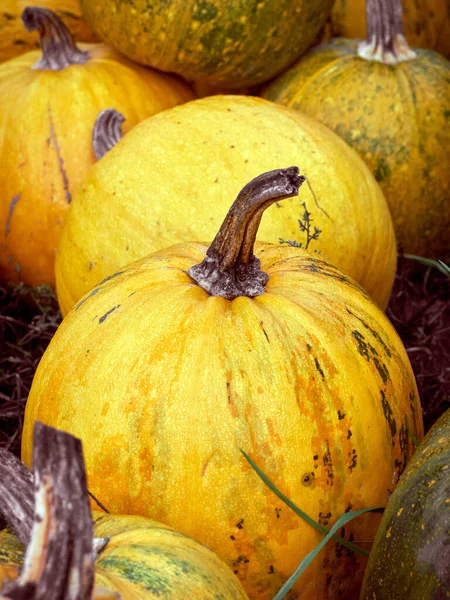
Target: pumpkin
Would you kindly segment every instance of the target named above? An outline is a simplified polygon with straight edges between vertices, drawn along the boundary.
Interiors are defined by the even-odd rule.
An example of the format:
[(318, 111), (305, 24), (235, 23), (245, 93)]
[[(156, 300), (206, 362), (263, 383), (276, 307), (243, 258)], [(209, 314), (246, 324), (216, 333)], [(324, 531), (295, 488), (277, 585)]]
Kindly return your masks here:
[[(236, 96), (214, 96), (187, 103), (148, 119), (126, 135), (92, 170), (74, 199), (61, 239), (56, 262), (56, 282), (58, 299), (63, 315), (95, 285), (130, 262), (171, 244), (186, 241), (212, 239), (229, 207), (229, 202), (250, 179), (287, 161), (301, 164), (310, 185), (300, 195), (312, 214), (313, 224), (322, 230), (319, 239), (310, 245), (320, 253), (319, 257), (329, 261), (358, 281), (382, 307), (386, 306), (395, 275), (396, 249), (391, 219), (384, 197), (367, 168), (355, 153), (333, 133), (313, 120), (259, 98)], [(305, 236), (298, 227), (304, 211), (300, 201), (292, 204), (281, 202), (264, 216), (259, 235), (262, 240), (278, 244), (280, 238), (305, 245)]]
[[(450, 58), (450, 2), (446, 0), (402, 0), (404, 29), (409, 43), (420, 48), (430, 48)], [(331, 15), (331, 36), (360, 39), (366, 37), (366, 27), (365, 0), (335, 0)]]
[(92, 42), (99, 41), (82, 18), (80, 8), (77, 0), (2, 0), (2, 11), (0, 15), (0, 63), (39, 47), (39, 39), (36, 32), (28, 32), (24, 30), (21, 16), (24, 9), (28, 6), (37, 6), (52, 10), (58, 17), (62, 19), (76, 40), (84, 42)]
[[(361, 287), (343, 273), (301, 248), (254, 242), (263, 211), (274, 202), (296, 195), (303, 180), (295, 167), (261, 174), (242, 189), (210, 247), (197, 242), (174, 245), (133, 263), (89, 292), (64, 319), (38, 366), (26, 407), (22, 443), (22, 460), (30, 464), (33, 426), (36, 420), (72, 433), (83, 441), (90, 490), (114, 513), (132, 512), (160, 521), (211, 546), (239, 576), (250, 598), (269, 600), (296, 568), (299, 561), (321, 540), (321, 534), (297, 517), (264, 485), (240, 452), (245, 451), (290, 499), (323, 525), (332, 524), (346, 509), (385, 505), (411, 451), (405, 428), (405, 414), (419, 439), (423, 428), (417, 389), (407, 355), (393, 327)], [(366, 559), (332, 542), (300, 579), (289, 598), (302, 594), (302, 600), (354, 595), (360, 586)], [(344, 530), (346, 539), (371, 540), (380, 519), (370, 514)]]
[(132, 64), (117, 53), (102, 44), (75, 46), (67, 29), (55, 14), (45, 9), (30, 7), (24, 11), (24, 21), (28, 30), (39, 29), (42, 51), (30, 52), (0, 65), (0, 129), (2, 138), (0, 184), (2, 191), (0, 203), (0, 279), (23, 282), (29, 285), (48, 284), (54, 286), (54, 259), (60, 233), (72, 196), (95, 160), (91, 145), (92, 129), (99, 110), (114, 106), (126, 115), (126, 129), (131, 128), (141, 119), (194, 97), (187, 86), (176, 79)]
[(450, 519), (450, 408), (440, 418), (433, 426), (415, 452), (389, 502), (384, 513), (370, 556), (360, 600), (388, 600), (421, 600), (427, 598), (445, 598), (450, 592), (450, 558), (449, 541)]
[[(18, 534), (28, 548), (25, 557), (19, 540), (7, 530), (0, 532), (0, 591), (2, 587), (2, 575), (8, 567), (16, 569), (9, 574), (9, 579), (16, 580), (18, 567), (22, 567), (19, 581), (7, 584), (16, 588), (31, 583), (37, 584), (40, 594), (21, 596), (27, 598), (44, 597), (48, 600), (64, 598), (120, 599), (125, 600), (160, 598), (191, 598), (195, 600), (249, 600), (235, 575), (210, 548), (166, 526), (142, 517), (129, 515), (113, 515), (95, 511), (91, 517), (81, 444), (71, 436), (38, 423), (35, 432), (35, 454), (33, 459), (36, 485), (34, 519), (24, 517), (23, 497), (33, 494), (33, 481), (21, 480), (21, 462), (10, 454), (9, 461), (11, 469), (1, 469), (9, 475), (0, 482), (0, 510), (4, 509), (11, 516)], [(61, 589), (67, 586), (65, 572), (71, 572), (70, 593), (61, 594)], [(96, 583), (92, 594), (86, 592), (94, 585), (94, 574)], [(2, 449), (1, 458), (10, 453)], [(50, 491), (46, 485), (46, 480), (51, 482)], [(8, 597), (9, 587), (3, 591)], [(23, 519), (17, 521), (20, 513)]]
[(432, 50), (410, 50), (402, 34), (401, 20), (394, 18), (401, 8), (399, 0), (368, 0), (367, 7), (371, 27), (367, 42), (359, 44), (356, 40), (336, 39), (315, 49), (267, 87), (264, 97), (312, 116), (331, 128), (356, 150), (369, 166), (385, 194), (393, 219), (398, 242), (403, 251), (424, 256), (438, 257), (448, 249), (448, 233), (450, 229), (450, 155), (447, 150), (450, 145), (450, 62)]
[(173, 72), (212, 90), (235, 89), (254, 85), (267, 80), (281, 72), (308, 48), (330, 13), (333, 0), (292, 0), (229, 2), (229, 0), (201, 0), (190, 4), (180, 0), (134, 0), (132, 5), (125, 0), (103, 0), (95, 2), (81, 0), (80, 5), (85, 19), (102, 39), (133, 60), (164, 71)]

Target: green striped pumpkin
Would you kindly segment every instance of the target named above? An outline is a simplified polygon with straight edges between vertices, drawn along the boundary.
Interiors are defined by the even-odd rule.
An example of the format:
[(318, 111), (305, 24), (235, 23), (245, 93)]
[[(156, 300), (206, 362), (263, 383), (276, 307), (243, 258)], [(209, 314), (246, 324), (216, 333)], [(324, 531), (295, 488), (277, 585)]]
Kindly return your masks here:
[(416, 451), (402, 476), (386, 508), (371, 552), (360, 600), (420, 600), (449, 598), (450, 591), (450, 408), (430, 430)]
[[(95, 565), (95, 589), (93, 598), (101, 598), (100, 590), (105, 588), (118, 592), (122, 600), (127, 600), (161, 598), (199, 600), (249, 600), (237, 578), (221, 559), (208, 547), (199, 543), (192, 538), (163, 525), (139, 516), (122, 516), (93, 512), (94, 528), (94, 536), (104, 538), (110, 538), (108, 543), (97, 559)], [(15, 569), (23, 563), (24, 553), (16, 537), (4, 529), (0, 534), (0, 590), (5, 579), (13, 577)]]

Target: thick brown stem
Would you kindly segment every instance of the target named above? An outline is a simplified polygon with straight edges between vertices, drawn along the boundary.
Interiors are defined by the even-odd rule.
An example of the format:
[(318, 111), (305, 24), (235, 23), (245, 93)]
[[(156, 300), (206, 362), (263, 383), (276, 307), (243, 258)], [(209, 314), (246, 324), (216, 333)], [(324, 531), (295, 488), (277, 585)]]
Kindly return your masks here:
[(393, 64), (414, 59), (416, 55), (409, 47), (404, 34), (402, 15), (402, 5), (401, 0), (366, 0), (366, 21), (367, 39), (358, 45), (357, 53), (361, 58), (381, 62), (387, 64)]
[(86, 485), (86, 476), (80, 440), (68, 434), (43, 425), (37, 421), (34, 431), (33, 460), (35, 487), (35, 512), (31, 539), (26, 552), (24, 566), (19, 580), (8, 584), (2, 592), (4, 596), (13, 600), (24, 598), (35, 600), (43, 598), (47, 600), (63, 600), (67, 598), (87, 599), (91, 597), (94, 579), (93, 528)]
[(99, 114), (94, 125), (92, 140), (94, 152), (98, 161), (122, 139), (122, 133), (121, 126), (125, 119), (125, 117), (119, 112), (112, 108), (101, 111)]
[(31, 6), (24, 9), (21, 17), (27, 31), (31, 31), (38, 30), (40, 37), (40, 44), (42, 52), (42, 58), (32, 67), (33, 69), (58, 71), (70, 65), (77, 64), (85, 64), (89, 59), (88, 52), (80, 50), (76, 45), (70, 32), (58, 16), (50, 10), (44, 8)]
[(305, 178), (299, 175), (298, 167), (291, 167), (267, 172), (254, 179), (243, 188), (232, 205), (219, 231), (207, 252), (207, 256), (201, 263), (190, 268), (187, 273), (196, 283), (211, 295), (220, 296), (231, 300), (239, 296), (253, 297), (265, 293), (264, 287), (268, 279), (267, 274), (261, 271), (259, 259), (253, 253), (257, 231), (264, 211), (274, 202), (298, 195), (298, 191)]

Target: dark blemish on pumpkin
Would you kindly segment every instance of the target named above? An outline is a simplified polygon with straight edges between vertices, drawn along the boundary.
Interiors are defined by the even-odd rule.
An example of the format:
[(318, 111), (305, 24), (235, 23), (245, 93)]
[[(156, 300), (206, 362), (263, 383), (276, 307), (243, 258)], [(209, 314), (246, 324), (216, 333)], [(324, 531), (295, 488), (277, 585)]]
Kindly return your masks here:
[(267, 333), (264, 328), (263, 323), (263, 321), (260, 321), (260, 324), (263, 332), (269, 344), (270, 344), (270, 340)]
[(242, 555), (239, 555), (238, 558), (232, 561), (232, 566), (234, 567), (238, 567), (240, 563), (244, 563), (245, 564), (250, 562), (248, 558)]
[[(101, 281), (98, 285), (101, 285), (110, 280), (122, 274), (125, 271), (120, 271), (108, 276)], [(103, 255), (102, 258), (104, 258)]]
[(230, 148), (234, 149), (236, 147), (234, 145), (230, 145)]
[(64, 167), (64, 162), (61, 153), (59, 144), (57, 139), (55, 130), (51, 110), (49, 105), (48, 110), (50, 126), (50, 133), (58, 160), (60, 173), (62, 178), (67, 203), (70, 204), (72, 199), (69, 188), (69, 181), (66, 173)]
[(273, 565), (269, 565), (268, 575), (269, 574), (274, 574), (275, 572), (274, 566)]
[(352, 431), (350, 430), (348, 430), (347, 437), (347, 439), (350, 439), (352, 436)]
[(276, 518), (280, 518), (280, 514), (282, 509), (280, 508), (275, 508)]
[(214, 182), (214, 183), (218, 183), (219, 179), (217, 177)]
[(309, 343), (306, 343), (306, 348), (307, 346), (308, 351), (311, 351), (312, 347)]
[(374, 364), (383, 381), (384, 384), (386, 384), (389, 378), (389, 372), (385, 364), (380, 362), (376, 356), (374, 356), (373, 359)]
[(400, 462), (397, 458), (395, 461), (395, 467), (398, 468), (398, 477), (400, 477), (406, 467), (408, 460), (408, 438), (409, 438), (407, 430), (405, 424), (402, 423), (399, 432), (399, 443), (400, 451), (402, 456), (402, 460)]
[(351, 473), (353, 470), (357, 465), (357, 454), (355, 449), (353, 449), (351, 453), (349, 451), (348, 455), (350, 458), (351, 462), (349, 466), (348, 467)]
[(75, 310), (77, 310), (91, 297), (95, 295), (103, 289), (100, 287), (96, 287), (81, 300), (80, 301), (75, 307)]
[(236, 539), (233, 535), (230, 535), (230, 539), (233, 541), (237, 540)]
[(338, 420), (340, 420), (344, 419), (346, 415), (344, 414), (346, 413), (341, 413), (340, 409), (339, 411), (338, 409)]
[(228, 403), (230, 404), (231, 402), (230, 384), (229, 382), (228, 382), (226, 382), (227, 394)]
[(3, 16), (6, 20), (13, 20), (15, 19), (14, 15), (11, 14), (6, 12), (2, 12)]
[(131, 293), (127, 296), (130, 297), (137, 293), (137, 291), (135, 291)]
[(305, 486), (311, 486), (314, 481), (315, 477), (315, 473), (313, 472), (309, 472), (311, 473), (305, 473), (302, 477), (302, 484)]
[(367, 343), (363, 340), (365, 340), (364, 336), (358, 331), (353, 329), (352, 334), (353, 336), (358, 343), (357, 350), (360, 354), (362, 356), (369, 362), (370, 362), (370, 358), (371, 358), (368, 350)]
[(327, 478), (327, 483), (331, 486), (333, 486), (334, 482), (334, 476), (332, 459), (328, 440), (326, 440), (327, 450), (325, 454), (323, 456), (323, 462), (328, 479)]
[(246, 160), (245, 158), (244, 163), (248, 163), (249, 162), (247, 158)]
[(120, 304), (110, 309), (109, 311), (99, 318), (99, 324), (103, 323), (110, 314), (114, 311), (121, 306)]
[(383, 182), (390, 179), (391, 172), (388, 164), (385, 158), (381, 157), (378, 160), (377, 168), (376, 166), (374, 173), (375, 177), (378, 182)]
[(25, 41), (21, 39), (15, 39), (13, 42), (14, 45), (16, 45), (20, 46), (25, 45)]
[(243, 529), (243, 527), (244, 519), (241, 519), (236, 525), (237, 528), (239, 529)]
[[(382, 403), (383, 413), (388, 424), (392, 437), (396, 436), (397, 428), (395, 418), (393, 417), (393, 413), (384, 391), (380, 389), (382, 399)], [(393, 440), (393, 446), (395, 443)]]
[(210, 459), (209, 457), (207, 461), (206, 461), (201, 473), (201, 477), (204, 477), (207, 467), (210, 461)]
[(386, 354), (390, 357), (391, 357), (391, 350), (386, 344), (377, 331), (370, 327), (364, 320), (353, 313), (350, 309), (346, 308), (346, 311), (352, 316), (359, 320), (363, 326), (367, 329), (382, 346)]
[(91, 271), (94, 266), (95, 262), (89, 261), (89, 271), (90, 269)]
[(211, 2), (204, 0), (199, 0), (194, 6), (192, 16), (193, 20), (202, 22), (206, 22), (214, 20), (216, 18), (218, 11), (217, 7)]
[(323, 371), (317, 358), (315, 357), (314, 359), (316, 368), (318, 372), (319, 372), (322, 377), (323, 380), (325, 380), (325, 376)]
[(321, 513), (323, 512), (319, 512), (318, 521), (321, 524), (325, 526), (328, 525), (329, 519), (331, 518), (332, 514), (333, 513), (329, 512), (326, 514)]
[(14, 196), (10, 202), (9, 206), (8, 211), (5, 228), (4, 232), (4, 236), (7, 237), (10, 232), (10, 228), (12, 216), (13, 216), (14, 210), (21, 196), (21, 193), (19, 193), (15, 196)]
[(332, 578), (332, 574), (328, 574), (326, 578), (326, 586), (329, 586), (331, 582)]
[(346, 508), (345, 510), (345, 514), (346, 513), (350, 512), (353, 507), (352, 503), (349, 503)]

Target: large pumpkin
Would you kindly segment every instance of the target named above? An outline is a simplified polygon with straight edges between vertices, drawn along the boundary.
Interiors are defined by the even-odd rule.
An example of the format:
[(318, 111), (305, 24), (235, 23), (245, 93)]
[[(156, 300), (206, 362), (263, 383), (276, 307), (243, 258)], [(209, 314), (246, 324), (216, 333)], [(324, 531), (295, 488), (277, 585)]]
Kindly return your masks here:
[(0, 279), (20, 281), (30, 285), (43, 284), (54, 285), (54, 259), (61, 229), (73, 195), (95, 160), (92, 148), (92, 129), (99, 111), (114, 106), (127, 117), (126, 128), (131, 128), (141, 119), (194, 97), (187, 86), (176, 79), (132, 64), (117, 53), (102, 44), (76, 46), (65, 26), (53, 12), (39, 8), (27, 8), (23, 15), (28, 29), (40, 31), (42, 52), (34, 51), (0, 65), (0, 128), (2, 143), (0, 154), (1, 167), (0, 176)]
[(82, 11), (87, 21), (101, 38), (133, 60), (162, 70), (176, 73), (209, 88), (222, 89), (226, 88), (235, 89), (265, 81), (282, 71), (307, 49), (316, 36), (331, 10), (333, 0), (286, 0), (231, 2), (227, 0), (198, 0), (188, 3), (183, 0), (134, 0), (132, 4), (125, 0), (80, 0)]
[(360, 600), (419, 600), (448, 597), (450, 591), (450, 408), (433, 426), (414, 454), (386, 508), (371, 552)]
[(406, 252), (435, 257), (445, 252), (449, 245), (450, 215), (450, 154), (447, 150), (450, 146), (450, 62), (432, 50), (410, 50), (402, 34), (401, 19), (396, 18), (400, 9), (398, 0), (378, 4), (381, 0), (368, 0), (367, 6), (371, 21), (367, 42), (359, 44), (354, 40), (337, 39), (316, 48), (270, 85), (264, 93), (265, 97), (314, 117), (332, 129), (348, 142), (364, 159), (379, 183), (388, 201), (400, 247)]
[[(0, 532), (0, 598), (43, 598), (50, 600), (71, 598), (99, 600), (149, 600), (158, 598), (200, 600), (249, 600), (242, 587), (229, 567), (208, 547), (164, 525), (139, 516), (106, 514), (98, 511), (91, 514), (81, 444), (71, 436), (38, 423), (35, 428), (35, 449), (33, 460), (34, 479), (24, 468), (18, 459), (1, 448), (0, 452), (2, 481), (0, 479), (0, 514), (4, 512), (18, 539), (7, 530)], [(38, 588), (38, 594), (9, 594), (7, 587), (1, 592), (7, 579), (15, 591), (34, 583)], [(26, 547), (26, 557), (19, 539)], [(22, 570), (18, 581), (17, 577), (19, 566)], [(28, 509), (33, 505), (33, 513)]]
[[(420, 48), (428, 48), (436, 51), (450, 58), (450, 0), (402, 0), (403, 14), (403, 19), (406, 37), (409, 43)], [(331, 15), (331, 36), (364, 39), (366, 35), (366, 21), (365, 0), (335, 0)]]
[[(407, 355), (393, 327), (360, 286), (320, 258), (301, 249), (261, 243), (252, 250), (261, 215), (270, 203), (295, 195), (302, 179), (295, 168), (265, 173), (243, 188), (211, 247), (195, 242), (175, 245), (136, 262), (90, 291), (65, 318), (39, 364), (26, 407), (22, 448), (24, 462), (30, 464), (33, 424), (37, 419), (82, 438), (90, 489), (112, 511), (148, 515), (211, 546), (237, 573), (251, 598), (269, 600), (301, 560), (320, 540), (322, 535), (292, 513), (261, 481), (240, 453), (242, 448), (296, 504), (324, 525), (332, 524), (346, 509), (385, 505), (411, 452), (405, 427), (406, 414), (414, 432), (422, 438), (422, 417), (416, 386)], [(319, 599), (330, 597), (354, 598), (361, 582), (366, 559), (332, 542), (302, 577), (288, 598)], [(372, 540), (379, 520), (372, 514), (345, 528), (346, 539)]]
[(81, 16), (78, 0), (2, 0), (0, 16), (0, 62), (4, 61), (39, 47), (39, 38), (36, 32), (28, 32), (24, 30), (21, 16), (26, 6), (37, 6), (52, 10), (65, 23), (76, 40), (84, 42), (93, 42), (98, 40)]
[(355, 153), (333, 133), (313, 120), (258, 98), (235, 96), (214, 96), (188, 103), (147, 120), (131, 132), (96, 165), (75, 197), (62, 236), (56, 264), (57, 295), (64, 314), (98, 282), (119, 270), (126, 264), (176, 242), (213, 239), (231, 200), (250, 179), (287, 161), (301, 165), (311, 187), (304, 186), (299, 202), (280, 203), (264, 216), (260, 228), (259, 239), (275, 243), (281, 238), (305, 244), (306, 238), (298, 226), (304, 212), (301, 202), (305, 201), (315, 226), (322, 230), (318, 240), (311, 243), (311, 248), (321, 253), (318, 257), (327, 260), (357, 280), (382, 307), (386, 305), (395, 275), (396, 247), (390, 215), (383, 195), (367, 168)]

